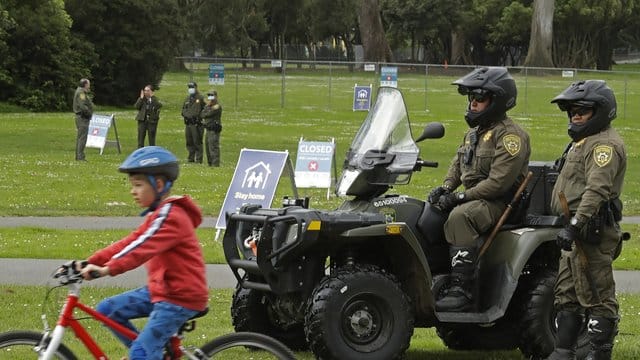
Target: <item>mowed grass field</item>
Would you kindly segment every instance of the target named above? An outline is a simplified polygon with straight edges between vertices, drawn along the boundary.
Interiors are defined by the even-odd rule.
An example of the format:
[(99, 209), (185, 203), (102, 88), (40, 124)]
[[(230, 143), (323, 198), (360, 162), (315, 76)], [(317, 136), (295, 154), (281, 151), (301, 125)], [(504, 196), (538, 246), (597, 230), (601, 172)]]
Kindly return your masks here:
[[(202, 208), (205, 216), (218, 216), (241, 149), (288, 150), (294, 163), (299, 139), (325, 141), (334, 138), (337, 145), (336, 160), (339, 174), (345, 152), (367, 113), (352, 111), (353, 84), (375, 84), (378, 80), (374, 74), (322, 69), (287, 69), (285, 76), (270, 69), (244, 70), (228, 66), (225, 85), (215, 87), (223, 104), (222, 167), (216, 168), (184, 163), (174, 194), (190, 194)], [(122, 153), (108, 146), (100, 156), (98, 149), (87, 149), (87, 163), (74, 162), (75, 127), (72, 113), (32, 113), (0, 103), (0, 216), (137, 216), (140, 211), (131, 200), (126, 176), (117, 172), (117, 167), (136, 146), (135, 109), (102, 107), (98, 92), (95, 99), (98, 114), (114, 114)], [(575, 79), (594, 78), (607, 79), (618, 96), (619, 116), (613, 123), (627, 143), (628, 167), (623, 197), (626, 216), (640, 215), (638, 163), (640, 104), (634, 101), (640, 92), (640, 73), (581, 73), (574, 79), (563, 78), (560, 73), (531, 74), (513, 71), (519, 90), (518, 105), (508, 113), (531, 134), (532, 160), (552, 161), (560, 155), (569, 140), (566, 131), (566, 115), (548, 102)], [(440, 167), (415, 173), (409, 185), (396, 187), (390, 191), (421, 198), (441, 182), (451, 158), (467, 127), (463, 119), (466, 101), (450, 83), (470, 70), (451, 68), (424, 74), (400, 74), (398, 87), (403, 91), (415, 136), (430, 121), (441, 121), (446, 127), (445, 138), (421, 142), (422, 159), (440, 162)], [(126, 234), (126, 230), (89, 231), (34, 228), (0, 228), (0, 257), (11, 257), (79, 259)], [(164, 102), (156, 144), (169, 148), (185, 163), (184, 126), (180, 114), (188, 80), (197, 80), (203, 93), (214, 87), (207, 84), (207, 73), (204, 68), (194, 73), (167, 73), (155, 94)], [(0, 287), (2, 302), (0, 331), (19, 328), (40, 329), (39, 313), (44, 287), (4, 286)], [(446, 350), (433, 329), (417, 329), (407, 359), (521, 359), (519, 351), (493, 352), (463, 352)], [(639, 358), (640, 295), (620, 294), (622, 322), (614, 354), (615, 359)], [(231, 290), (211, 290), (212, 312), (199, 323), (199, 329), (188, 337), (192, 343), (201, 344), (207, 339), (232, 331), (229, 313)], [(615, 264), (616, 269), (640, 269), (639, 225), (624, 224), (632, 236)], [(225, 263), (220, 244), (213, 241), (214, 229), (198, 229), (208, 263)], [(326, 189), (299, 189), (300, 196), (310, 196), (313, 208), (334, 209), (342, 201), (334, 196), (326, 200)], [(97, 325), (91, 324), (110, 353), (125, 355), (116, 340)], [(84, 294), (89, 305), (122, 289), (86, 288)], [(279, 206), (279, 199), (292, 193), (290, 181), (283, 177), (277, 190), (273, 206)], [(300, 359), (313, 359), (311, 353), (298, 353)], [(111, 128), (108, 138), (115, 141), (115, 130)], [(131, 94), (131, 105), (135, 102), (138, 92)]]
[[(294, 163), (299, 138), (315, 141), (335, 139), (338, 176), (346, 150), (367, 113), (352, 111), (353, 84), (376, 84), (375, 74), (340, 70), (287, 68), (284, 76), (269, 68), (247, 70), (228, 65), (224, 86), (208, 86), (208, 74), (204, 67), (194, 72), (167, 73), (156, 92), (163, 105), (156, 143), (173, 151), (183, 163), (180, 177), (173, 190), (174, 194), (189, 194), (199, 203), (205, 216), (218, 216), (240, 152), (243, 148), (288, 151)], [(137, 216), (140, 211), (130, 199), (127, 177), (117, 171), (117, 167), (138, 144), (134, 108), (110, 108), (101, 106), (99, 91), (95, 96), (97, 114), (115, 114), (115, 126), (110, 129), (108, 140), (116, 140), (116, 131), (123, 152), (107, 146), (101, 155), (99, 149), (87, 148), (87, 163), (74, 161), (75, 125), (72, 113), (32, 113), (0, 103), (0, 216)], [(533, 161), (552, 161), (561, 154), (569, 139), (566, 133), (566, 115), (548, 102), (577, 78), (599, 78), (607, 80), (618, 96), (619, 116), (613, 123), (625, 139), (628, 153), (628, 167), (623, 197), (626, 215), (640, 215), (640, 186), (638, 177), (640, 128), (634, 120), (640, 117), (640, 104), (633, 101), (640, 90), (640, 72), (580, 73), (573, 79), (563, 78), (560, 73), (531, 74), (513, 70), (519, 92), (518, 105), (508, 113), (530, 133)], [(450, 83), (467, 72), (469, 68), (439, 68), (428, 73), (399, 74), (398, 86), (404, 94), (414, 135), (418, 135), (427, 122), (441, 121), (447, 129), (444, 138), (420, 143), (422, 159), (440, 162), (440, 167), (415, 173), (409, 185), (396, 187), (390, 191), (421, 198), (442, 181), (451, 158), (467, 127), (463, 117), (467, 101)], [(221, 167), (212, 168), (198, 164), (187, 164), (183, 122), (179, 112), (186, 94), (186, 82), (196, 80), (202, 92), (216, 88), (223, 106), (221, 145), (222, 156)], [(0, 228), (0, 252), (6, 257), (29, 257), (76, 258), (106, 244), (126, 233), (122, 231), (79, 231), (30, 228)], [(342, 200), (334, 196), (326, 199), (327, 189), (299, 189), (299, 196), (310, 196), (312, 208), (334, 209)], [(640, 246), (633, 240), (628, 242), (616, 266), (625, 269), (640, 268)], [(224, 262), (219, 244), (213, 241), (213, 229), (201, 229), (200, 233), (209, 263)], [(273, 206), (280, 206), (280, 198), (294, 194), (285, 173), (275, 194)], [(639, 234), (637, 225), (624, 225), (634, 238)], [(133, 93), (131, 99), (132, 105), (139, 93)]]

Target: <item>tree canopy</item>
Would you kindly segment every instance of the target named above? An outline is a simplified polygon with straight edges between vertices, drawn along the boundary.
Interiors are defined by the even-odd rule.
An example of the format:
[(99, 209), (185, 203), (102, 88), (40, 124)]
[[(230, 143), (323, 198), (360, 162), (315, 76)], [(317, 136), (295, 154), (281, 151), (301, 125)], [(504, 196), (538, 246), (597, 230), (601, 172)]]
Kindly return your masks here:
[(640, 0), (239, 0), (230, 2), (219, 0), (5, 0), (0, 5), (0, 101), (8, 101), (32, 110), (68, 110), (73, 90), (81, 77), (91, 78), (97, 104), (128, 105), (145, 84), (157, 85), (176, 57), (193, 55), (197, 52), (209, 56), (252, 59), (258, 58), (347, 61), (353, 60), (421, 63), (445, 63), (516, 66), (525, 64), (564, 67), (610, 69), (613, 63), (613, 51), (617, 48), (639, 49), (640, 42)]

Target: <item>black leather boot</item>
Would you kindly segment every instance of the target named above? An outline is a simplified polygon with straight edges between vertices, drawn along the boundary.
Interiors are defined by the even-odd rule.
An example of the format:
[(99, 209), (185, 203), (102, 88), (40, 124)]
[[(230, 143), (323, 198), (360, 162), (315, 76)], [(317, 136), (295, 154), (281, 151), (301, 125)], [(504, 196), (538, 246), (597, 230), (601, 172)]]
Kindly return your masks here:
[(590, 346), (590, 350), (585, 360), (610, 360), (611, 357), (614, 339), (618, 331), (617, 327), (618, 319), (616, 318), (608, 318), (596, 316), (591, 316), (588, 323), (588, 329)]
[(477, 254), (477, 248), (455, 247), (451, 246), (450, 251), (451, 263), (452, 267), (450, 288), (445, 296), (436, 302), (436, 311), (441, 312), (459, 312), (468, 311), (473, 308), (473, 279)]
[(576, 360), (576, 352), (577, 340), (583, 325), (583, 316), (574, 312), (564, 311), (557, 312), (556, 321), (557, 331), (558, 337), (555, 350), (548, 356), (547, 360)]

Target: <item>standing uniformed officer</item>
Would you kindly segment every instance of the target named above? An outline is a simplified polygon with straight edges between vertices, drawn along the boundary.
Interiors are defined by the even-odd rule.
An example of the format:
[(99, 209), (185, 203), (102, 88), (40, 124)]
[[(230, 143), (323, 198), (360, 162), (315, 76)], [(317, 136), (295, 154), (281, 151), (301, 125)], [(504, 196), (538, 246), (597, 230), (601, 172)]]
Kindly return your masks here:
[[(444, 226), (445, 237), (450, 246), (451, 268), (451, 286), (448, 290), (447, 295), (436, 302), (436, 310), (445, 312), (468, 311), (473, 308), (472, 293), (480, 235), (487, 232), (496, 224), (526, 175), (530, 153), (529, 138), (528, 134), (507, 116), (506, 111), (516, 106), (517, 90), (514, 80), (505, 67), (482, 67), (453, 82), (460, 94), (467, 96), (469, 101), (465, 119), (470, 128), (466, 133), (463, 141), (454, 157), (442, 186), (432, 190), (428, 198), (429, 203), (446, 213), (450, 212)], [(460, 191), (454, 192), (461, 184), (465, 188)]]
[(75, 156), (75, 160), (80, 161), (86, 161), (84, 152), (88, 135), (89, 124), (93, 113), (93, 103), (89, 93), (90, 89), (90, 81), (84, 78), (79, 81), (79, 85), (75, 91), (72, 108), (75, 114), (75, 120), (77, 132)]
[(148, 132), (149, 146), (155, 146), (156, 133), (162, 104), (154, 94), (152, 85), (146, 85), (143, 90), (140, 91), (140, 95), (134, 106), (138, 111), (136, 118), (138, 125), (138, 148), (144, 147), (145, 137)]
[[(572, 141), (558, 162), (559, 174), (553, 194), (564, 193), (572, 217), (569, 222), (557, 235), (557, 243), (562, 248), (557, 281), (555, 287), (555, 306), (557, 310), (558, 342), (549, 359), (574, 359), (577, 341), (586, 316), (591, 349), (586, 359), (610, 359), (614, 339), (617, 333), (618, 311), (612, 267), (612, 262), (619, 253), (622, 235), (618, 222), (622, 216), (622, 205), (620, 198), (626, 167), (626, 151), (622, 138), (609, 124), (616, 116), (616, 102), (614, 94), (604, 81), (596, 80), (575, 82), (553, 99), (551, 103), (557, 103), (560, 109), (567, 112), (569, 118), (568, 131)], [(558, 214), (563, 214), (563, 205), (559, 197), (554, 196), (551, 202), (552, 210)]]
[(188, 151), (188, 162), (193, 162), (202, 163), (203, 157), (203, 137), (204, 129), (200, 115), (205, 105), (204, 97), (198, 92), (196, 82), (188, 82), (188, 95), (186, 98), (182, 108), (182, 115), (184, 119), (185, 127), (186, 146)]
[(209, 91), (207, 95), (208, 104), (204, 108), (201, 113), (201, 117), (204, 121), (204, 125), (207, 131), (205, 141), (206, 152), (208, 165), (216, 167), (220, 166), (220, 133), (222, 130), (221, 117), (222, 111), (222, 107), (219, 103), (217, 93), (216, 91)]

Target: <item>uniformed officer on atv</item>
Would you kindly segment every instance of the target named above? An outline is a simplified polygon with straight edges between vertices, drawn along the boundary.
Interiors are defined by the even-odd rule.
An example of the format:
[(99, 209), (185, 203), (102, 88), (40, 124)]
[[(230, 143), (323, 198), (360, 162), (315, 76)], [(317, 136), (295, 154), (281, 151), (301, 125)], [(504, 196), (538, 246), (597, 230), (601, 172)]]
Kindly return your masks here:
[(450, 245), (451, 271), (451, 285), (445, 296), (436, 302), (436, 310), (440, 312), (454, 312), (471, 311), (473, 307), (473, 291), (475, 267), (482, 234), (489, 232), (499, 219), (527, 174), (530, 152), (529, 135), (505, 113), (516, 105), (517, 89), (514, 80), (505, 67), (481, 67), (452, 83), (458, 87), (458, 92), (468, 97), (468, 108), (464, 116), (469, 128), (456, 152), (442, 186), (433, 189), (428, 197), (428, 202), (449, 216), (444, 225), (445, 238)]

